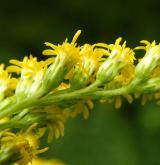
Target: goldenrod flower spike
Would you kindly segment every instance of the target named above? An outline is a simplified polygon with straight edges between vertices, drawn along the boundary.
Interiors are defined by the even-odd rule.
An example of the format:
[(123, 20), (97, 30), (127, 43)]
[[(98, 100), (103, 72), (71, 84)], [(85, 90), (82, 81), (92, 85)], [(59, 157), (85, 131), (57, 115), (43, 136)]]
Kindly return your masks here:
[[(67, 39), (61, 44), (55, 45), (48, 42), (44, 43), (50, 48), (43, 51), (43, 55), (50, 55), (51, 57), (44, 61), (38, 61), (37, 58), (32, 56), (26, 57), (21, 61), (15, 60), (9, 60), (13, 64), (4, 70), (4, 64), (0, 65), (0, 164), (15, 163), (26, 165), (31, 161), (35, 154), (42, 153), (49, 148), (38, 149), (38, 144), (33, 138), (40, 139), (48, 130), (48, 142), (52, 142), (54, 138), (56, 139), (64, 135), (64, 130), (65, 122), (70, 118), (74, 118), (81, 113), (86, 120), (89, 116), (90, 111), (93, 107), (94, 100), (110, 103), (115, 103), (115, 108), (120, 108), (122, 104), (122, 98), (126, 98), (129, 103), (133, 102), (133, 95), (137, 98), (142, 97), (142, 104), (153, 98), (157, 99), (159, 103), (160, 95), (160, 45), (153, 41), (151, 43), (145, 40), (140, 41), (144, 45), (132, 49), (126, 46), (126, 41), (122, 42), (121, 36), (113, 44), (97, 43), (92, 45), (87, 43), (81, 46), (77, 46), (77, 40), (82, 31), (78, 30), (75, 34), (70, 43)], [(137, 60), (139, 64), (134, 64), (135, 57), (134, 57), (136, 49), (143, 49), (147, 52), (141, 60)], [(14, 72), (21, 75), (17, 79), (12, 78), (10, 73)], [(42, 161), (33, 161), (33, 165), (36, 163), (42, 163)]]

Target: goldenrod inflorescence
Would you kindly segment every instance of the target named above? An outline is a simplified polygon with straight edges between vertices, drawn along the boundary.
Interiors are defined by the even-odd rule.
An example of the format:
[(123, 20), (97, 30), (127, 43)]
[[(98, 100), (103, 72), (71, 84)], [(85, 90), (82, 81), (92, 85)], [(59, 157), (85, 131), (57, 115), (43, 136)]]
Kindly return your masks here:
[[(144, 40), (140, 42), (145, 46), (139, 46), (133, 49), (126, 46), (126, 41), (122, 43), (122, 38), (117, 38), (114, 44), (96, 43), (92, 45), (87, 43), (81, 46), (77, 45), (77, 40), (81, 32), (79, 29), (70, 43), (67, 38), (62, 44), (55, 45), (46, 41), (45, 45), (50, 48), (43, 51), (43, 55), (51, 56), (43, 61), (38, 61), (37, 58), (32, 56), (26, 57), (21, 61), (15, 60), (9, 60), (12, 65), (5, 68), (4, 64), (0, 64), (0, 164), (15, 164), (26, 165), (31, 162), (37, 162), (36, 155), (47, 150), (47, 148), (39, 150), (37, 140), (38, 142), (47, 131), (49, 144), (54, 139), (64, 135), (64, 124), (69, 118), (73, 118), (80, 114), (87, 120), (90, 110), (93, 109), (93, 101), (97, 100), (101, 102), (115, 103), (115, 108), (120, 108), (122, 98), (127, 99), (129, 103), (132, 103), (133, 99), (138, 97), (142, 99), (142, 105), (150, 98), (155, 98), (159, 104), (160, 94), (160, 45), (154, 41), (151, 43)], [(136, 58), (136, 51), (143, 48), (146, 52), (143, 58), (140, 59)], [(14, 78), (11, 73), (16, 73), (20, 77)], [(34, 138), (34, 144), (32, 142)]]

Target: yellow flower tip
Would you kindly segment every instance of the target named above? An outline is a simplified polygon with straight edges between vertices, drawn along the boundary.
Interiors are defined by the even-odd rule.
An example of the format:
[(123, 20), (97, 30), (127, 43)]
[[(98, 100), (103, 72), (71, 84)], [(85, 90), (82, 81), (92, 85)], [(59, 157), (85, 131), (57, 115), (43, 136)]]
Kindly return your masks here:
[(61, 136), (64, 136), (64, 123), (66, 119), (67, 117), (68, 119), (68, 115), (66, 115), (66, 112), (65, 114), (63, 110), (58, 107), (50, 106), (52, 107), (49, 107), (45, 108), (45, 112), (46, 112), (48, 117), (50, 118), (49, 122), (47, 122), (48, 132), (48, 143), (51, 143), (52, 142), (54, 137), (57, 139)]
[(94, 107), (92, 106), (94, 106), (92, 101), (90, 100), (86, 100), (88, 101), (83, 102), (85, 101), (80, 101), (75, 105), (75, 109), (74, 110), (70, 112), (70, 116), (71, 118), (75, 118), (77, 115), (82, 114), (82, 115), (84, 119), (88, 119), (90, 110)]
[(137, 50), (142, 49), (147, 51), (156, 46), (156, 41), (155, 40), (152, 42), (150, 42), (146, 40), (142, 40), (139, 42), (145, 45), (143, 46), (139, 46), (134, 49)]
[[(59, 45), (57, 46), (51, 43), (47, 42), (44, 43), (45, 45), (52, 48), (53, 49), (48, 49), (43, 51), (43, 55), (57, 55), (57, 51), (55, 50), (62, 48), (64, 51), (65, 47), (65, 46), (69, 48), (69, 45), (67, 37), (66, 39), (62, 45), (57, 44)], [(74, 36), (71, 42), (71, 45), (75, 44), (75, 43), (80, 35), (81, 34), (81, 30), (78, 30)]]
[(115, 44), (116, 45), (120, 45), (121, 40), (122, 42), (122, 37), (120, 37), (116, 39)]
[(107, 50), (109, 45), (105, 43), (97, 43), (92, 46), (94, 47), (98, 47), (107, 48)]
[(66, 41), (61, 44), (62, 45), (58, 44), (57, 46), (51, 43), (47, 42), (46, 41), (45, 45), (50, 47), (51, 49), (44, 50), (43, 53), (45, 55), (54, 55), (58, 56), (58, 58), (62, 61), (66, 68), (66, 65), (69, 70), (71, 68), (80, 61), (80, 47), (75, 43), (77, 39), (80, 34), (81, 31), (77, 31), (77, 32), (74, 36), (71, 43), (68, 42), (68, 40), (64, 40)]
[(141, 40), (140, 43), (147, 45), (150, 45), (151, 43), (149, 41), (145, 40)]
[(48, 50), (45, 50), (41, 53), (44, 55), (55, 55), (55, 51), (50, 49), (46, 49)]
[(81, 30), (78, 30), (75, 34), (72, 40), (71, 44), (74, 44), (77, 40), (81, 33)]
[(156, 41), (155, 40), (151, 42), (150, 42), (146, 40), (143, 40), (139, 42), (142, 43), (146, 45), (147, 46), (155, 46), (156, 45)]
[(58, 125), (61, 136), (64, 136), (64, 123), (61, 121), (57, 121), (57, 125)]
[(120, 96), (116, 96), (115, 101), (115, 108), (118, 109), (121, 107), (122, 103), (121, 97)]
[(139, 47), (135, 47), (134, 50), (145, 50), (147, 48), (144, 46), (137, 46)]
[(111, 58), (115, 57), (116, 58), (120, 61), (127, 63), (131, 63), (129, 64), (133, 63), (133, 62), (135, 59), (134, 54), (135, 56), (134, 50), (128, 47), (126, 47), (126, 41), (125, 41), (121, 44), (119, 43), (123, 40), (122, 39), (120, 36), (117, 40), (116, 38), (115, 44), (110, 44), (108, 47), (111, 52), (110, 54)]
[(58, 127), (53, 128), (55, 129), (55, 137), (57, 140), (60, 136), (60, 131)]
[(57, 46), (49, 42), (45, 42), (44, 44), (49, 47), (54, 48), (52, 49), (57, 49)]
[(94, 104), (90, 99), (89, 101), (88, 99), (87, 104), (90, 109), (93, 109), (94, 108)]
[(127, 100), (130, 104), (133, 102), (133, 97), (131, 95), (127, 95), (125, 96)]
[(88, 119), (89, 115), (89, 110), (85, 107), (82, 113), (83, 113), (83, 117), (86, 121)]
[(35, 151), (34, 154), (37, 155), (45, 152), (48, 151), (49, 147), (44, 147), (46, 148), (40, 149)]
[(4, 70), (5, 65), (4, 64), (0, 64), (0, 70)]

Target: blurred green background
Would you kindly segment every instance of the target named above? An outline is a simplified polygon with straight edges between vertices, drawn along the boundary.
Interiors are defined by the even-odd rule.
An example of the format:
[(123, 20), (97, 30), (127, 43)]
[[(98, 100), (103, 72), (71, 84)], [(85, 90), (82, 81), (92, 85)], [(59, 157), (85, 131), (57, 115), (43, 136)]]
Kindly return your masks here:
[[(86, 42), (92, 43), (103, 42), (112, 43), (117, 37), (121, 36), (128, 41), (128, 45), (134, 47), (139, 44), (139, 40), (144, 39), (151, 41), (154, 40), (160, 41), (160, 4), (158, 0), (136, 0), (132, 1), (126, 0), (121, 1), (115, 0), (101, 0), (97, 1), (91, 0), (61, 0), (57, 1), (47, 0), (30, 1), (17, 0), (13, 1), (1, 1), (0, 10), (0, 58), (2, 63), (8, 64), (9, 59), (14, 58), (22, 59), (26, 55), (32, 54), (42, 59), (41, 53), (44, 48), (43, 42), (47, 41), (55, 43), (61, 43), (65, 37), (71, 38), (78, 29), (82, 29), (82, 34), (79, 40), (80, 45)], [(112, 105), (101, 104), (97, 103), (88, 120), (84, 120), (81, 116), (74, 120), (70, 120), (66, 125), (65, 134), (64, 138), (54, 141), (49, 152), (42, 155), (43, 157), (60, 159), (68, 165), (156, 165), (160, 165), (160, 107), (154, 102), (148, 102), (145, 106), (141, 106), (140, 100), (135, 100), (132, 106), (125, 102), (120, 110), (115, 110)]]

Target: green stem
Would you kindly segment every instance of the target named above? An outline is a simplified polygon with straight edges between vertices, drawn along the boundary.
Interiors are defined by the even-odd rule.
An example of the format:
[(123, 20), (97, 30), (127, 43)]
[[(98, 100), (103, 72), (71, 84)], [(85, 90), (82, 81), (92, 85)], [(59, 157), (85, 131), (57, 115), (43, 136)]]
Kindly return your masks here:
[[(68, 93), (56, 95), (54, 97), (54, 93), (53, 96), (46, 96), (41, 99), (37, 98), (32, 98), (26, 99), (20, 102), (14, 104), (13, 106), (5, 108), (6, 109), (1, 109), (0, 112), (0, 118), (1, 118), (11, 115), (20, 111), (26, 108), (30, 108), (42, 105), (46, 105), (48, 104), (47, 100), (51, 100), (51, 104), (57, 102), (58, 102), (64, 99), (67, 99), (67, 96), (71, 95), (75, 93), (77, 93), (77, 95), (81, 95), (81, 93), (86, 93), (95, 89), (96, 89), (99, 84), (99, 82), (96, 82), (91, 85), (83, 89), (75, 91), (75, 92)], [(43, 103), (43, 101), (45, 102), (47, 103)]]
[(131, 93), (131, 89), (130, 91), (128, 87), (124, 87), (120, 88), (107, 91), (97, 90), (89, 91), (91, 90), (85, 90), (87, 89), (80, 90), (70, 93), (56, 96), (56, 98), (54, 95), (51, 97), (42, 98), (40, 101), (40, 104), (45, 106), (46, 105), (52, 104), (58, 102), (66, 101), (67, 100), (78, 99), (91, 98), (95, 100), (103, 98), (105, 98), (118, 95), (123, 95)]
[(17, 111), (22, 111), (24, 109), (30, 107), (30, 109), (33, 105), (34, 106), (38, 104), (38, 99), (32, 98), (28, 99), (27, 99), (20, 102), (16, 103), (10, 107), (8, 107), (5, 109), (0, 110), (0, 119), (4, 117), (9, 116), (13, 114), (19, 112)]
[(119, 95), (123, 95), (131, 93), (134, 91), (134, 88), (130, 88), (129, 86), (122, 87), (117, 89), (107, 90), (109, 91), (101, 90), (97, 87), (101, 84), (98, 82), (96, 82), (91, 85), (85, 88), (69, 93), (65, 93), (57, 95), (51, 94), (53, 95), (46, 96), (40, 99), (34, 98), (27, 99), (21, 102), (16, 104), (11, 107), (7, 108), (0, 112), (0, 118), (11, 115), (20, 111), (26, 108), (28, 108), (52, 105), (52, 104), (64, 101), (71, 100), (82, 99), (86, 98), (90, 98), (95, 100), (108, 97)]

